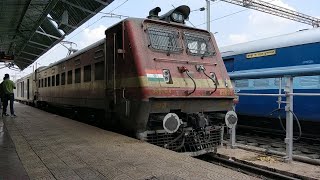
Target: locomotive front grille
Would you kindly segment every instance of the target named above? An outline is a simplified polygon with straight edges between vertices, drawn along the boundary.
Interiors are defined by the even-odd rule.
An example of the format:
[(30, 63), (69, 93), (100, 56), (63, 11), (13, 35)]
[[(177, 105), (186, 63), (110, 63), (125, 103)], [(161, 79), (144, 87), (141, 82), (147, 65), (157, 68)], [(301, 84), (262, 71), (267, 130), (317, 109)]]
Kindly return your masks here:
[(168, 149), (172, 150), (177, 152), (186, 153), (192, 156), (195, 156), (210, 152), (215, 152), (216, 148), (220, 143), (221, 129), (209, 126), (202, 130), (196, 130), (190, 127), (175, 133), (168, 133), (164, 130), (146, 131), (139, 134), (140, 139), (152, 144)]

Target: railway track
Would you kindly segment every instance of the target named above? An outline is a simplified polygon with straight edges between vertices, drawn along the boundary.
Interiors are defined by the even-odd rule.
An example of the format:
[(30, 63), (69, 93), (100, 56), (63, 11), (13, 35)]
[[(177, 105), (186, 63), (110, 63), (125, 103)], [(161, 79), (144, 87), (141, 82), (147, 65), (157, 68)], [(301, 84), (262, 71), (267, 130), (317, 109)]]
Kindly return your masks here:
[(247, 174), (256, 177), (263, 179), (280, 179), (287, 180), (308, 179), (313, 179), (311, 178), (299, 175), (284, 171), (277, 170), (275, 169), (257, 165), (252, 163), (240, 160), (235, 159), (231, 159), (228, 157), (223, 155), (210, 153), (210, 154), (203, 155), (198, 157), (199, 159), (228, 168)]
[[(280, 152), (285, 152), (286, 150), (286, 146), (284, 142), (285, 135), (278, 133), (274, 133), (263, 131), (256, 131), (258, 130), (252, 131), (243, 131), (243, 129), (240, 129), (242, 130), (237, 132), (237, 143), (245, 145), (253, 146), (258, 147), (269, 150), (272, 150)], [(298, 141), (294, 141), (293, 146), (293, 154), (296, 155), (308, 157), (308, 158), (320, 160), (320, 139), (317, 137), (313, 138), (307, 137), (301, 137)], [(228, 138), (230, 137), (226, 136), (224, 137)]]

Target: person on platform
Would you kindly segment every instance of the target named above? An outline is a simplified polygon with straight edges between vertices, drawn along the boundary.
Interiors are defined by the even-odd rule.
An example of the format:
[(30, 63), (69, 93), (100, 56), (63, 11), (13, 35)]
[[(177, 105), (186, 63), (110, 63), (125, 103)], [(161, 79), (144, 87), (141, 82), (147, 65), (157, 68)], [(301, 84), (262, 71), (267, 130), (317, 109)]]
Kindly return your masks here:
[(4, 77), (3, 80), (0, 84), (0, 109), (2, 109), (3, 104), (4, 100), (4, 96), (3, 85)]
[(9, 79), (9, 74), (5, 74), (4, 79), (3, 83), (2, 81), (2, 86), (4, 94), (3, 109), (2, 116), (10, 116), (7, 113), (8, 100), (9, 102), (10, 100), (10, 109), (11, 117), (16, 117), (15, 113), (14, 112), (13, 106), (14, 100), (14, 96), (13, 89), (15, 89), (16, 88), (14, 82)]

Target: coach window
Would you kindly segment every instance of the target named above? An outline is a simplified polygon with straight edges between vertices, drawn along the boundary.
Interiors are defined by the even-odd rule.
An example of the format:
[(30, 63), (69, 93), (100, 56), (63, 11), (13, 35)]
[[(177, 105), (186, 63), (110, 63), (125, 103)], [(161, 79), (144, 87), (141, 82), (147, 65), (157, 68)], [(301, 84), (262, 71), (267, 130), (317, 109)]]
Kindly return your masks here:
[(48, 87), (52, 86), (51, 85), (51, 77), (48, 77)]
[(52, 76), (52, 86), (55, 86), (55, 76)]
[(65, 85), (66, 75), (65, 77), (65, 73), (64, 71), (61, 75), (61, 85)]
[(41, 79), (41, 87), (45, 87), (43, 85), (43, 79)]
[(96, 63), (95, 64), (95, 80), (104, 80), (104, 61)]
[(72, 84), (72, 70), (70, 70), (69, 72), (68, 70), (67, 79), (67, 84)]
[(38, 83), (38, 88), (40, 88), (40, 84), (41, 80), (39, 78)]
[(84, 67), (84, 82), (90, 82), (91, 80), (91, 65), (88, 65)]
[(47, 87), (47, 78), (45, 78), (44, 87)]
[(59, 86), (60, 84), (60, 74), (57, 74), (56, 77), (56, 86)]
[(76, 70), (75, 68), (75, 83), (81, 83), (81, 68), (77, 68)]

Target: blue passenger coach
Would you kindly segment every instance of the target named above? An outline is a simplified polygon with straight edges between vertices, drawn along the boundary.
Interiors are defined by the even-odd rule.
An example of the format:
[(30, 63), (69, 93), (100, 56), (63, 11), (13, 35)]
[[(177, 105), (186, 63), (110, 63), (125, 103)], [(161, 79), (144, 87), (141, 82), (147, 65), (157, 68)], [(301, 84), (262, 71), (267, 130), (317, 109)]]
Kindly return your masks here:
[[(238, 44), (220, 48), (221, 53), (225, 63), (228, 72), (242, 72), (248, 70), (255, 70), (260, 71), (267, 68), (274, 70), (286, 68), (297, 68), (315, 65), (320, 65), (320, 28), (316, 28), (309, 30), (304, 30), (289, 34)], [(278, 108), (277, 97), (239, 96), (239, 102), (236, 107), (237, 113), (241, 116), (250, 116), (253, 121), (246, 118), (240, 119), (239, 123), (245, 125), (252, 125), (253, 123), (257, 126), (272, 128), (277, 128), (271, 119), (262, 119), (269, 118), (271, 111)], [(294, 96), (294, 111), (302, 124), (303, 132), (320, 134), (316, 127), (320, 125), (320, 97), (312, 97)], [(250, 79), (234, 80), (236, 91), (243, 93), (278, 93), (279, 89), (279, 78), (264, 78), (260, 79)], [(301, 93), (320, 93), (320, 75), (315, 76), (302, 76), (294, 78), (294, 92)], [(283, 79), (282, 83), (284, 88), (285, 83)]]

